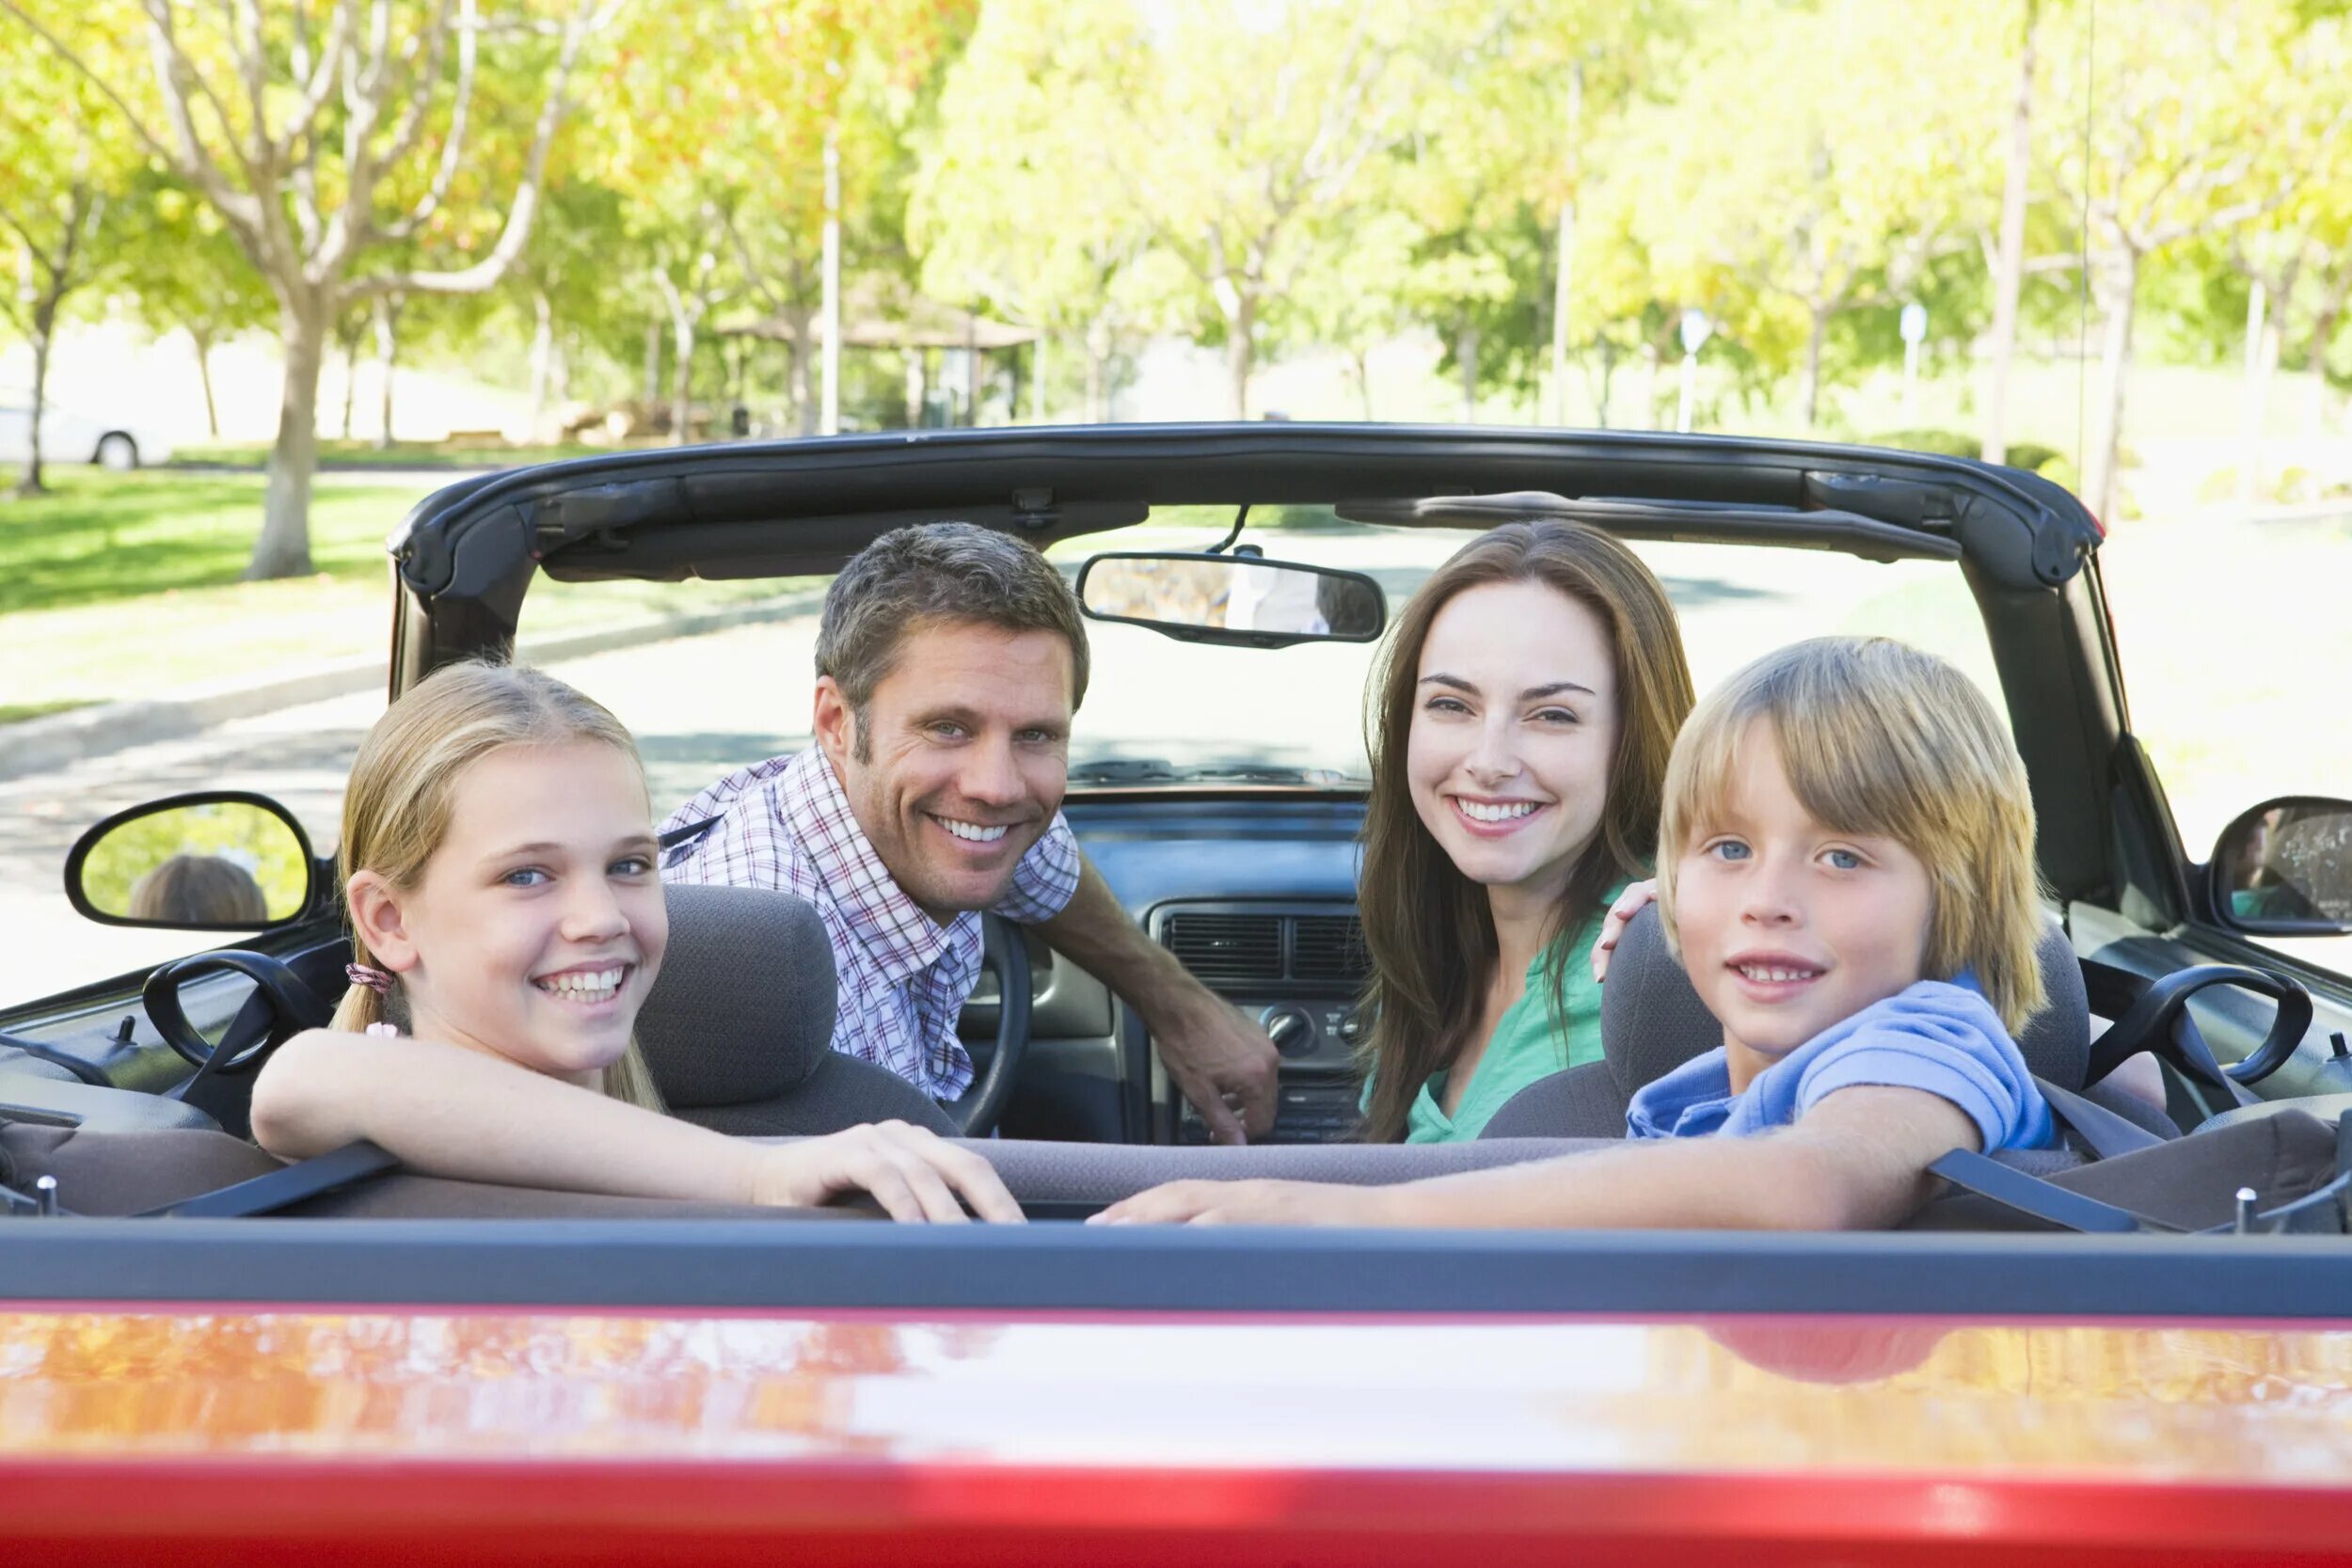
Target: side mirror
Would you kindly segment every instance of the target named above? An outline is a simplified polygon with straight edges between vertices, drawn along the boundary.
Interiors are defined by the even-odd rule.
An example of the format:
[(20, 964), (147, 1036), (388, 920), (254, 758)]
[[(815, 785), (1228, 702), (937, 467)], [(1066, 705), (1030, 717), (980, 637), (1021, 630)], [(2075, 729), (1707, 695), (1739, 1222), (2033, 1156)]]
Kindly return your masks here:
[(1098, 554), (1084, 563), (1076, 590), (1084, 612), (1092, 619), (1147, 626), (1182, 641), (1260, 648), (1277, 648), (1307, 641), (1370, 642), (1385, 628), (1386, 599), (1376, 580), (1360, 573), (1262, 559), (1254, 554), (1136, 553)]
[(209, 792), (178, 796), (123, 811), (98, 823), (77, 841), (66, 860), (64, 886), (75, 911), (102, 924), (185, 930), (253, 932), (291, 923), (304, 914), (317, 891), (319, 873), (308, 837), (289, 811), (267, 797), (238, 792)]
[(2252, 934), (2306, 936), (2352, 933), (2352, 800), (2292, 796), (2265, 802), (2234, 819), (2219, 836), (2207, 869), (2213, 907), (2223, 924)]

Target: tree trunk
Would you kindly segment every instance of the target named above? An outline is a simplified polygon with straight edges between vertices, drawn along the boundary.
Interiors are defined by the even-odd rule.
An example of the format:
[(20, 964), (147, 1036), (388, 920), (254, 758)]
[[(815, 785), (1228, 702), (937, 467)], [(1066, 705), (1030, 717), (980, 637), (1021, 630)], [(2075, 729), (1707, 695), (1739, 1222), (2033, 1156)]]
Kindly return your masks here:
[(1470, 424), (1477, 423), (1477, 396), (1479, 374), (1480, 332), (1475, 324), (1465, 320), (1457, 327), (1455, 350), (1461, 388), (1463, 423)]
[(812, 312), (804, 307), (797, 307), (787, 312), (791, 332), (789, 343), (791, 393), (796, 425), (800, 436), (811, 436), (817, 433), (818, 415), (818, 395), (815, 379), (816, 356), (811, 338)]
[(394, 374), (396, 366), (398, 317), (403, 300), (396, 294), (378, 295), (374, 303), (373, 321), (379, 375), (380, 418), (378, 434), (374, 445), (378, 451), (388, 451), (393, 442), (394, 395)]
[(1817, 431), (1821, 380), (1820, 366), (1830, 311), (1827, 307), (1808, 305), (1810, 325), (1800, 385), (1800, 402), (1805, 434), (1810, 435)]
[(1084, 392), (1087, 421), (1097, 424), (1108, 422), (1106, 374), (1111, 349), (1111, 336), (1105, 323), (1099, 318), (1089, 323), (1085, 338), (1085, 372)]
[(535, 443), (548, 439), (546, 421), (555, 353), (552, 304), (544, 290), (533, 290), (534, 329), (530, 351), (530, 386), (527, 428), (530, 440)]
[(2022, 290), (2027, 202), (2031, 171), (2032, 94), (2040, 0), (2025, 0), (2023, 39), (2019, 55), (2017, 84), (2010, 113), (2008, 154), (1994, 278), (1994, 305), (1980, 453), (1983, 461), (2006, 462), (2006, 392), (2014, 354)]
[(191, 326), (188, 330), (197, 352), (197, 360), (206, 414), (209, 439), (218, 443), (220, 435), (214, 387), (210, 372), (209, 356), (214, 344), (212, 333), (204, 327)]
[(2129, 368), (2140, 256), (2126, 247), (2101, 259), (2099, 291), (2106, 314), (2102, 354), (2102, 402), (2105, 417), (2086, 497), (2093, 513), (2106, 526), (2113, 526), (2125, 404), (2125, 377)]
[(1556, 264), (1550, 327), (1550, 349), (1552, 397), (1551, 422), (1558, 426), (1566, 424), (1567, 340), (1572, 300), (1572, 261), (1577, 214), (1577, 192), (1581, 178), (1581, 126), (1584, 82), (1584, 64), (1581, 57), (1573, 66), (1567, 112), (1567, 188), (1558, 221), (1555, 245)]
[(1373, 422), (1375, 418), (1374, 403), (1369, 377), (1369, 351), (1359, 346), (1351, 352), (1351, 362), (1359, 385), (1361, 419), (1366, 422)]
[(338, 326), (337, 341), (344, 371), (340, 432), (340, 438), (347, 442), (352, 439), (357, 380), (357, 356), (359, 330), (356, 324), (344, 323)]
[(316, 404), (329, 325), (335, 315), (335, 301), (311, 293), (280, 301), (280, 337), (284, 356), (280, 420), (268, 468), (262, 527), (245, 576), (248, 581), (308, 575), (312, 569), (308, 526), (308, 511), (317, 455)]
[(37, 496), (45, 492), (41, 423), (45, 410), (45, 382), (54, 339), (54, 328), (60, 297), (54, 290), (36, 303), (32, 317), (31, 345), (33, 352), (33, 375), (30, 401), (27, 456), (15, 493), (20, 499)]
[(1248, 295), (1237, 293), (1227, 312), (1227, 365), (1229, 380), (1229, 416), (1236, 420), (1248, 420), (1248, 389), (1254, 364), (1254, 322), (1257, 302)]
[(643, 360), (641, 403), (649, 418), (660, 398), (660, 374), (661, 352), (662, 325), (659, 316), (649, 318), (646, 324)]

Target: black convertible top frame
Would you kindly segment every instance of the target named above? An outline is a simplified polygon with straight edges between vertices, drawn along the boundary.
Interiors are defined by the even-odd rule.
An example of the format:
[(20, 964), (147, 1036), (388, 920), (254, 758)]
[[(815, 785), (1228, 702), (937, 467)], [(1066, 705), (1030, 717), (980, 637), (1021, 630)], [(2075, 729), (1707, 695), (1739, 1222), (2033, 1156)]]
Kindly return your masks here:
[(831, 573), (882, 531), (906, 522), (954, 516), (1045, 545), (1143, 522), (1154, 506), (1315, 504), (1405, 526), (1485, 527), (1503, 510), (1573, 516), (1628, 537), (1836, 549), (1871, 559), (1957, 559), (1980, 606), (2041, 816), (2042, 871), (2058, 896), (2115, 903), (2129, 879), (2156, 910), (2178, 903), (2177, 874), (2148, 879), (2114, 845), (2117, 813), (2143, 814), (2131, 784), (2126, 711), (2093, 559), (2102, 532), (2081, 504), (2060, 487), (2023, 470), (1930, 454), (1783, 441), (1658, 434), (1275, 423), (935, 431), (618, 453), (467, 479), (420, 501), (391, 541), (399, 592), (389, 691), (395, 696), (444, 662), (509, 653), (531, 580), (541, 570), (562, 580), (767, 577)]

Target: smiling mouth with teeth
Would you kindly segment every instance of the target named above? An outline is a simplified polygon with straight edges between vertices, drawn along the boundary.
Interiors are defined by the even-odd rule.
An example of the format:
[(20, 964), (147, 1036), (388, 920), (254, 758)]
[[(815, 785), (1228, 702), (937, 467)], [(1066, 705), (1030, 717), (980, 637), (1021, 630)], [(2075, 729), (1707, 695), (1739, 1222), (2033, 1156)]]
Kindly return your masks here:
[(1734, 971), (1748, 980), (1760, 983), (1791, 983), (1818, 978), (1824, 972), (1818, 969), (1768, 965), (1733, 965)]
[(1540, 802), (1518, 801), (1503, 803), (1477, 802), (1456, 796), (1454, 800), (1464, 815), (1472, 820), (1484, 823), (1498, 823), (1518, 820), (1532, 815), (1540, 808)]
[(632, 966), (619, 965), (606, 969), (568, 972), (534, 979), (532, 985), (544, 993), (565, 1000), (591, 1005), (610, 1001), (616, 995)]
[(985, 825), (933, 816), (933, 819), (953, 836), (964, 841), (978, 844), (991, 844), (1001, 840), (1009, 830), (1009, 824)]

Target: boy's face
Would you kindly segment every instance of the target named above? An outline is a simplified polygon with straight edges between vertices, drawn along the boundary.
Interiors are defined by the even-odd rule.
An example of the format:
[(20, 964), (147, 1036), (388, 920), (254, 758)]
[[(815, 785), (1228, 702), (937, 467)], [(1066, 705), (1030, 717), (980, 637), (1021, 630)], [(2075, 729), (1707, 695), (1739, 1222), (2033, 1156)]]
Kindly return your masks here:
[(1826, 1028), (1922, 979), (1933, 895), (1926, 868), (1909, 849), (1889, 838), (1836, 832), (1810, 816), (1790, 787), (1770, 727), (1752, 724), (1737, 749), (1732, 789), (1714, 818), (1699, 823), (1677, 863), (1676, 925), (1686, 968), (1702, 1000), (1724, 1025), (1734, 1089)]

